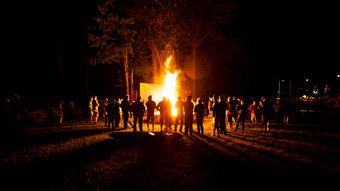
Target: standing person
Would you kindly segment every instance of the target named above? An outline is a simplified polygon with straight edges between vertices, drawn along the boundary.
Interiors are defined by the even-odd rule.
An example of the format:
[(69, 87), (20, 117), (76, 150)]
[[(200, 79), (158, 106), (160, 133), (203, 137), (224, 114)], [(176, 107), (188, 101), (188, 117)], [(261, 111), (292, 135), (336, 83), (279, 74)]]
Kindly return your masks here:
[(233, 96), (233, 100), (231, 102), (231, 107), (232, 105), (231, 111), (232, 109), (234, 114), (233, 118), (235, 125), (237, 120), (238, 115), (237, 108), (239, 105), (239, 101), (237, 100), (235, 96)]
[(141, 98), (142, 97), (138, 96), (136, 101), (131, 104), (131, 108), (133, 115), (134, 119), (133, 128), (135, 133), (137, 129), (137, 119), (139, 123), (139, 128), (142, 133), (143, 130), (142, 125), (143, 121), (143, 117), (145, 112), (145, 107), (143, 102), (141, 102)]
[(193, 117), (194, 103), (192, 101), (192, 97), (190, 96), (188, 96), (186, 102), (184, 104), (185, 120), (185, 135), (189, 135), (188, 134), (189, 131), (190, 135), (192, 135), (193, 129), (192, 125), (193, 121)]
[(256, 127), (257, 121), (256, 116), (257, 110), (256, 112), (257, 108), (256, 102), (254, 99), (252, 105), (250, 105), (249, 110), (250, 110), (251, 120), (252, 123), (254, 127)]
[(324, 89), (324, 97), (327, 98), (329, 97), (329, 93), (330, 89), (328, 85), (326, 85)]
[(163, 97), (163, 100), (161, 101), (157, 104), (157, 108), (160, 112), (160, 132), (162, 132), (163, 128), (163, 124), (166, 123), (167, 113), (168, 115), (167, 108), (168, 104), (167, 103), (166, 97)]
[(232, 107), (232, 104), (230, 98), (231, 100), (230, 95), (227, 99), (227, 103), (226, 101), (227, 104), (229, 109), (227, 111), (227, 119), (229, 126), (229, 127), (232, 131), (233, 128), (232, 125), (233, 123), (233, 119), (235, 110), (236, 109)]
[(258, 124), (260, 123), (262, 127), (263, 121), (263, 101), (261, 98), (257, 107), (256, 113), (257, 123)]
[(69, 104), (69, 109), (68, 107), (69, 111), (69, 116), (70, 120), (75, 121), (76, 120), (75, 111), (76, 109), (75, 104), (72, 100)]
[(93, 108), (93, 97), (91, 97), (89, 102), (89, 106), (90, 118), (90, 122), (93, 123), (93, 115), (94, 117)]
[(93, 109), (93, 114), (94, 112), (93, 119), (93, 124), (96, 124), (99, 116), (99, 102), (96, 95), (95, 97), (94, 95), (94, 100), (92, 101)]
[(208, 106), (208, 113), (209, 111), (208, 117), (209, 119), (212, 118), (212, 109), (214, 104), (213, 97), (209, 97)]
[(244, 122), (245, 122), (247, 116), (248, 110), (248, 108), (244, 101), (245, 100), (241, 100), (240, 104), (237, 109), (238, 109), (238, 117), (236, 126), (234, 132), (236, 132), (238, 128), (240, 122), (242, 122), (242, 132), (244, 132), (245, 126)]
[(177, 125), (180, 120), (180, 126), (179, 131), (182, 132), (183, 122), (183, 118), (184, 120), (183, 115), (184, 117), (183, 112), (183, 102), (181, 97), (178, 97), (178, 99), (176, 103), (175, 102), (175, 107), (177, 110), (177, 114), (175, 120), (175, 125), (174, 130), (177, 131)]
[(157, 107), (155, 102), (152, 100), (152, 96), (150, 95), (149, 95), (147, 103), (146, 101), (147, 115), (147, 122), (148, 132), (149, 130), (149, 124), (151, 121), (152, 127), (152, 131), (154, 131), (154, 124), (155, 126), (154, 117), (154, 111)]
[(200, 98), (198, 98), (198, 103), (195, 107), (194, 112), (195, 110), (197, 125), (197, 131), (199, 136), (200, 134), (201, 131), (203, 136), (204, 132), (203, 122), (204, 114), (204, 107), (203, 100)]
[(318, 86), (314, 86), (313, 93), (313, 97), (317, 98), (318, 94), (318, 90), (319, 91), (317, 87)]
[(169, 99), (167, 99), (166, 104), (167, 104), (166, 109), (167, 107), (166, 112), (167, 112), (165, 122), (166, 120), (166, 130), (167, 132), (171, 132), (172, 115), (172, 107), (171, 100)]
[(102, 108), (103, 112), (104, 122), (104, 126), (108, 126), (108, 116), (107, 109), (109, 102), (108, 98), (105, 98), (105, 100), (103, 102)]
[(273, 111), (273, 107), (272, 103), (268, 100), (264, 98), (263, 101), (263, 112), (262, 110), (263, 118), (263, 123), (265, 130), (266, 131), (270, 131), (270, 124), (272, 116)]
[(286, 126), (289, 122), (292, 110), (291, 98), (288, 98), (286, 102), (285, 102), (282, 107), (283, 117), (283, 121), (285, 125), (286, 123)]
[(124, 128), (125, 130), (127, 129), (128, 119), (129, 121), (129, 116), (130, 104), (128, 100), (128, 95), (125, 95), (123, 98), (122, 103), (121, 101), (120, 107), (122, 108), (122, 112), (124, 123)]
[(120, 119), (120, 104), (119, 99), (121, 99), (117, 97), (115, 101), (114, 99), (115, 104), (114, 102), (113, 113), (115, 125), (115, 128), (118, 128), (119, 127)]
[(215, 135), (215, 131), (217, 131), (217, 137), (219, 137), (220, 131), (219, 124), (221, 123), (219, 122), (220, 120), (219, 116), (217, 114), (217, 110), (219, 109), (220, 105), (220, 103), (217, 96), (215, 96), (213, 97), (214, 101), (214, 104), (212, 108), (213, 114), (212, 122), (213, 128), (213, 135)]
[(61, 125), (63, 123), (64, 113), (64, 108), (65, 110), (64, 106), (65, 108), (64, 104), (64, 100), (61, 100), (60, 104), (59, 105), (60, 117), (60, 121), (59, 121)]
[(218, 108), (217, 111), (216, 115), (218, 115), (220, 126), (220, 133), (224, 133), (222, 134), (226, 135), (226, 111), (229, 110), (228, 104), (226, 102), (226, 97), (223, 95), (221, 95), (220, 98), (220, 103)]
[(108, 102), (108, 103), (106, 107), (106, 111), (107, 115), (106, 117), (108, 129), (110, 129), (110, 123), (112, 126), (112, 130), (114, 130), (114, 112), (115, 100), (111, 100), (109, 101)]
[(281, 109), (280, 102), (277, 98), (275, 105), (274, 103), (275, 118), (275, 120), (277, 124), (278, 125), (279, 125), (280, 119), (280, 113)]

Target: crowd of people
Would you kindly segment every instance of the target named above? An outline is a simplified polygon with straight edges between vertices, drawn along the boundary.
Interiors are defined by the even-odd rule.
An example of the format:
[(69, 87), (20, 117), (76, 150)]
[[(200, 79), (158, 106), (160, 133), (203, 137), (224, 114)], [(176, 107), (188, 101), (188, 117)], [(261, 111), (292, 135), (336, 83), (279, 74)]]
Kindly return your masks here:
[[(139, 130), (143, 132), (143, 118), (146, 114), (146, 122), (148, 131), (155, 131), (155, 111), (159, 111), (160, 121), (160, 131), (162, 132), (164, 127), (164, 131), (169, 132), (171, 131), (172, 120), (174, 119), (174, 130), (177, 131), (177, 126), (179, 126), (179, 131), (183, 133), (183, 124), (184, 126), (184, 134), (188, 135), (193, 133), (193, 129), (194, 113), (195, 113), (199, 129), (198, 133), (203, 133), (203, 128), (204, 105), (202, 99), (198, 99), (196, 106), (192, 101), (192, 97), (188, 96), (184, 102), (180, 96), (175, 104), (177, 111), (176, 115), (173, 117), (172, 106), (170, 100), (165, 97), (157, 105), (150, 94), (147, 101), (143, 102), (139, 96), (131, 105), (128, 99), (129, 98), (126, 94), (121, 101), (120, 99), (105, 99), (101, 107), (103, 112), (100, 112), (100, 104), (96, 96), (90, 98), (89, 105), (90, 120), (92, 124), (96, 124), (100, 113), (101, 113), (104, 119), (105, 125), (113, 130), (118, 128), (120, 123), (121, 117), (124, 125), (122, 129), (127, 129), (128, 124), (132, 126), (134, 131), (137, 131), (137, 125), (139, 126)], [(133, 117), (133, 124), (129, 120), (131, 114)]]
[[(205, 113), (211, 121), (211, 126), (213, 129), (213, 135), (227, 134), (227, 126), (230, 131), (237, 131), (241, 125), (241, 132), (245, 132), (245, 123), (246, 119), (250, 119), (252, 127), (262, 127), (264, 131), (270, 131), (271, 122), (274, 121), (278, 123), (283, 122), (283, 124), (287, 124), (292, 121), (293, 116), (296, 111), (297, 103), (292, 99), (281, 100), (273, 98), (267, 98), (263, 97), (258, 100), (246, 100), (233, 97), (227, 97), (223, 95), (219, 96), (212, 96), (209, 100), (206, 108), (202, 99), (198, 98), (194, 104), (191, 96), (188, 96), (184, 101), (180, 96), (174, 105), (177, 111), (174, 115), (172, 105), (169, 100), (165, 96), (157, 105), (151, 94), (146, 101), (142, 101), (140, 96), (136, 101), (130, 103), (127, 95), (122, 99), (106, 99), (100, 103), (96, 96), (90, 99), (89, 106), (91, 123), (96, 124), (99, 115), (102, 115), (106, 125), (113, 130), (119, 128), (120, 120), (123, 119), (123, 129), (127, 129), (129, 124), (135, 132), (139, 126), (139, 131), (143, 131), (143, 118), (146, 122), (148, 131), (155, 131), (155, 112), (159, 111), (159, 115), (160, 131), (170, 132), (174, 126), (174, 131), (182, 132), (186, 135), (193, 133), (193, 123), (196, 119), (197, 127), (197, 134), (204, 134), (203, 120)], [(131, 115), (133, 122), (128, 121)]]
[[(96, 124), (99, 117), (104, 119), (105, 125), (113, 130), (120, 128), (127, 129), (129, 124), (136, 132), (139, 125), (139, 131), (143, 131), (143, 124), (146, 123), (148, 131), (155, 131), (155, 115), (160, 125), (160, 130), (165, 132), (178, 131), (188, 135), (193, 133), (193, 123), (197, 123), (197, 134), (204, 134), (205, 130), (204, 125), (209, 125), (213, 130), (213, 135), (227, 134), (227, 129), (230, 131), (238, 131), (239, 127), (244, 133), (246, 119), (250, 119), (252, 127), (262, 127), (264, 131), (270, 131), (271, 123), (273, 120), (277, 124), (287, 124), (293, 122), (303, 112), (339, 113), (339, 99), (332, 97), (321, 97), (314, 99), (303, 100), (298, 98), (278, 99), (273, 98), (249, 99), (242, 99), (234, 97), (218, 96), (213, 96), (204, 104), (203, 99), (198, 98), (195, 103), (190, 95), (183, 100), (180, 96), (174, 104), (177, 111), (176, 113), (172, 111), (173, 107), (169, 99), (164, 97), (160, 102), (156, 103), (151, 95), (144, 102), (139, 96), (134, 102), (130, 103), (128, 96), (124, 96), (123, 99), (118, 98), (114, 99), (107, 99), (99, 100), (97, 96), (91, 97), (88, 106), (91, 124)], [(23, 129), (24, 123), (29, 121), (32, 117), (24, 104), (18, 94), (14, 94), (13, 96), (9, 96), (1, 105), (2, 120), (5, 124), (1, 130), (2, 135), (22, 133)], [(61, 100), (58, 107), (59, 109), (59, 123), (63, 124), (66, 115), (66, 120), (75, 121), (81, 116), (76, 111), (76, 107), (74, 102)], [(204, 116), (207, 116), (207, 120), (203, 123)], [(52, 118), (47, 116), (46, 120)], [(211, 119), (211, 123), (206, 122)], [(122, 121), (122, 127), (119, 127)], [(130, 119), (133, 119), (131, 123)]]
[[(278, 112), (283, 115), (284, 123), (288, 123), (290, 119), (293, 108), (290, 98), (283, 104), (276, 102), (272, 99), (261, 98), (258, 102), (254, 100), (248, 105), (245, 100), (232, 97), (227, 97), (223, 95), (219, 96), (214, 96), (209, 99), (207, 108), (204, 106), (203, 99), (198, 98), (195, 104), (189, 95), (184, 101), (180, 96), (174, 105), (177, 111), (174, 115), (172, 105), (169, 100), (165, 96), (157, 105), (151, 94), (146, 101), (142, 101), (140, 96), (131, 104), (126, 96), (122, 99), (106, 99), (102, 102), (98, 101), (97, 96), (91, 97), (89, 103), (90, 122), (96, 125), (99, 115), (103, 117), (105, 124), (108, 128), (113, 130), (119, 128), (120, 120), (123, 119), (123, 129), (127, 129), (128, 125), (132, 127), (133, 131), (137, 131), (137, 126), (139, 127), (139, 131), (143, 131), (143, 120), (146, 116), (146, 123), (148, 131), (155, 131), (155, 112), (159, 111), (159, 117), (160, 131), (164, 131), (168, 132), (172, 131), (172, 124), (174, 127), (174, 131), (182, 132), (186, 135), (193, 133), (193, 123), (196, 118), (197, 134), (204, 134), (204, 130), (203, 121), (205, 113), (212, 120), (213, 135), (227, 134), (227, 125), (231, 131), (237, 131), (239, 126), (242, 126), (241, 131), (244, 132), (245, 128), (245, 121), (250, 115), (250, 121), (254, 127), (259, 125), (263, 127), (265, 131), (270, 131), (270, 124), (273, 119), (278, 120)], [(133, 123), (129, 121), (130, 115), (133, 119)]]

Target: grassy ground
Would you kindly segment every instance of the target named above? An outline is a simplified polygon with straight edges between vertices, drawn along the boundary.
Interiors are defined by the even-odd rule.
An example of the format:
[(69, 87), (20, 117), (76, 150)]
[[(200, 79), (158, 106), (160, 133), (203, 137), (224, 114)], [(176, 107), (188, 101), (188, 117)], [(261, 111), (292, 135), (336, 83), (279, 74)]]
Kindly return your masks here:
[[(0, 181), (4, 188), (9, 185), (10, 190), (28, 189), (41, 190), (223, 190), (232, 189), (236, 190), (257, 189), (267, 190), (306, 189), (319, 189), (326, 190), (336, 185), (340, 174), (340, 125), (304, 125), (274, 126), (270, 132), (264, 132), (262, 128), (246, 124), (245, 133), (228, 131), (227, 135), (223, 135), (219, 138), (212, 135), (209, 118), (204, 120), (205, 135), (183, 136), (179, 133), (167, 134), (132, 133), (131, 129), (111, 132), (100, 122), (96, 125), (91, 125), (87, 121), (75, 122), (67, 122), (61, 126), (47, 124), (31, 126), (25, 129), (26, 134), (19, 137), (13, 143), (1, 147), (0, 158)], [(155, 131), (159, 130), (158, 124)]]

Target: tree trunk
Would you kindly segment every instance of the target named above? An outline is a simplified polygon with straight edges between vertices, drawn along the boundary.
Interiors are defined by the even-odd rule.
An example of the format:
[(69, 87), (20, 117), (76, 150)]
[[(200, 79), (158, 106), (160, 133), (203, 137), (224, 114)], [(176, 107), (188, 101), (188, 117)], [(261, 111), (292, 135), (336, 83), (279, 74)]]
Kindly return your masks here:
[(158, 66), (156, 54), (153, 48), (151, 48), (152, 56), (153, 72), (152, 70), (153, 74), (153, 83), (156, 83), (158, 79), (157, 70), (158, 72)]
[[(131, 88), (130, 93), (131, 96), (135, 94), (133, 94), (134, 89), (134, 85), (133, 74), (133, 70), (131, 70), (130, 80), (131, 84)], [(136, 99), (135, 96), (134, 99)]]
[(129, 95), (130, 98), (129, 89), (130, 89), (129, 84), (129, 79), (128, 64), (128, 52), (126, 51), (124, 51), (124, 69), (125, 73), (126, 85), (126, 94)]
[(192, 97), (195, 101), (196, 97), (196, 43), (194, 43), (193, 48), (193, 71), (192, 70), (193, 74), (193, 86)]
[[(155, 63), (154, 67), (154, 71), (156, 75), (156, 82), (160, 81), (159, 80), (159, 76), (162, 76), (163, 74), (163, 66), (164, 68), (163, 64), (164, 64), (161, 59), (159, 52), (155, 44), (152, 43), (152, 51), (155, 56), (155, 60), (153, 57), (154, 65)], [(159, 72), (157, 72), (157, 70), (159, 67)], [(158, 68), (157, 65), (157, 60), (158, 62)]]

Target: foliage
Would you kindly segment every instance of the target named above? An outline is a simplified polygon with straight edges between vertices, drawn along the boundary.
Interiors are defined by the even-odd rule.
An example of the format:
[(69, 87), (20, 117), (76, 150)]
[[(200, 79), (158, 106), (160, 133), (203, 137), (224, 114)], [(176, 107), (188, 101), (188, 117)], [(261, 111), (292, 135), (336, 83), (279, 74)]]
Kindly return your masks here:
[(133, 27), (134, 23), (134, 18), (130, 17), (125, 18), (121, 16), (116, 13), (115, 5), (113, 0), (109, 0), (102, 5), (99, 5), (98, 8), (100, 15), (94, 19), (97, 25), (92, 27), (92, 32), (88, 36), (89, 43), (91, 47), (95, 48), (96, 52), (95, 57), (90, 59), (90, 63), (94, 65), (99, 64), (109, 63), (109, 64), (122, 62), (124, 58), (123, 54), (126, 50), (130, 55), (133, 55), (133, 51), (132, 44), (134, 40), (136, 33)]
[[(121, 1), (109, 0), (98, 7), (100, 16), (95, 19), (96, 27), (93, 27), (93, 33), (89, 34), (89, 43), (96, 51), (96, 56), (89, 61), (93, 64), (104, 63), (121, 63), (124, 59), (124, 51), (127, 51), (129, 55), (129, 71), (133, 71), (137, 74), (147, 78), (151, 77), (144, 74), (151, 74), (152, 67), (158, 67), (158, 72), (161, 72), (162, 66), (169, 55), (173, 55), (174, 65), (180, 67), (178, 63), (182, 60), (185, 47), (188, 47), (194, 51), (204, 42), (209, 40), (209, 37), (214, 37), (213, 33), (221, 25), (225, 23), (230, 23), (236, 4), (233, 0), (228, 1), (216, 0), (197, 0), (193, 1), (187, 0), (179, 0), (175, 1), (171, 0), (139, 0), (131, 0)], [(153, 66), (150, 65), (150, 59), (151, 55), (158, 58), (153, 58)]]

